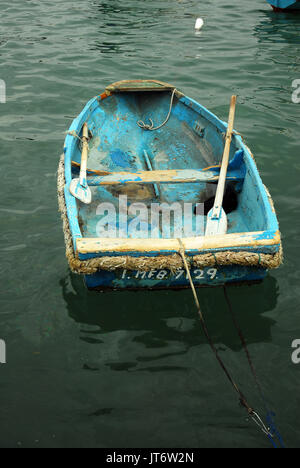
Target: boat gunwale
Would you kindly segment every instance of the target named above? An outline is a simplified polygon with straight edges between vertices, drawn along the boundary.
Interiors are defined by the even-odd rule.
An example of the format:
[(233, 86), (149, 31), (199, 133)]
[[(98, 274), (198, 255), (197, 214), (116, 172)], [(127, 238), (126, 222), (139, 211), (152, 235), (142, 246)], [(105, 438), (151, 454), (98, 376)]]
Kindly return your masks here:
[[(258, 253), (260, 252), (275, 253), (280, 250), (281, 242), (280, 232), (278, 230), (274, 232), (270, 231), (266, 231), (243, 233), (237, 233), (213, 236), (203, 236), (181, 239), (184, 245), (187, 254), (193, 256), (202, 253), (209, 253), (240, 250)], [(124, 239), (94, 238), (82, 238), (77, 240), (77, 252), (81, 259), (87, 259), (91, 255), (97, 254), (97, 256), (121, 255), (140, 256), (171, 255), (178, 252), (178, 239)]]
[[(83, 125), (98, 106), (101, 101), (109, 96), (104, 93), (91, 99), (71, 125), (65, 140), (64, 148), (65, 162), (65, 179), (66, 183), (64, 192), (68, 218), (72, 236), (74, 250), (83, 259), (89, 258), (92, 254), (96, 256), (107, 255), (109, 251), (114, 255), (127, 253), (127, 255), (169, 255), (177, 252), (178, 248), (174, 249), (174, 239), (130, 239), (84, 238), (79, 225), (79, 216), (77, 202), (68, 190), (72, 179), (72, 169), (71, 165), (73, 153), (77, 144), (77, 140), (74, 136), (74, 131), (78, 136)], [(189, 255), (217, 250), (253, 249), (251, 251), (258, 249), (265, 252), (278, 252), (281, 246), (281, 241), (277, 218), (270, 196), (262, 181), (253, 156), (250, 150), (244, 143), (240, 135), (235, 135), (237, 149), (243, 149), (247, 172), (251, 168), (251, 174), (259, 188), (268, 228), (263, 231), (233, 233), (222, 236), (215, 236), (210, 239), (208, 248), (204, 247), (202, 236), (183, 239)], [(183, 95), (178, 99), (183, 104), (192, 109), (211, 123), (221, 132), (226, 132), (227, 124), (194, 99)], [(121, 244), (128, 244), (130, 248), (124, 249)], [(106, 243), (111, 243), (111, 251), (107, 246), (104, 250)], [(195, 241), (200, 245), (195, 249)], [(143, 245), (143, 249), (139, 245), (139, 240)]]

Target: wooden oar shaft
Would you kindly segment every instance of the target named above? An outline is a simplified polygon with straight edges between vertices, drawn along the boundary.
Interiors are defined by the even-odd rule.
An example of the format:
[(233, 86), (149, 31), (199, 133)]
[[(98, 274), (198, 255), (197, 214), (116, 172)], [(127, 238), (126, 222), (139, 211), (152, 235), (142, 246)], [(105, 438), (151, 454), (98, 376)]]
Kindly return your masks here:
[(82, 151), (81, 159), (80, 176), (80, 183), (83, 187), (87, 185), (87, 168), (88, 150), (89, 146), (88, 145), (88, 127), (87, 123), (84, 123), (83, 127), (82, 144), (83, 144)]
[(234, 122), (237, 96), (232, 96), (231, 100), (227, 131), (226, 134), (226, 139), (221, 168), (219, 180), (216, 194), (214, 206), (213, 210), (212, 219), (217, 219), (219, 218), (222, 207), (224, 195), (226, 181), (226, 177), (228, 168), (230, 153), (230, 148), (232, 140)]

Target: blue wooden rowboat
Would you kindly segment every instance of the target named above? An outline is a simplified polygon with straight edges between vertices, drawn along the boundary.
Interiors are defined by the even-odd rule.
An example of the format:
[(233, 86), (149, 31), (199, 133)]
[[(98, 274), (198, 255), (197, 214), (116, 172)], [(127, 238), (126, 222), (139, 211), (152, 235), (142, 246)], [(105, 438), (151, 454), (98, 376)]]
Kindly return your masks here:
[[(231, 147), (224, 206), (228, 219), (228, 230), (225, 235), (205, 236), (206, 215), (212, 205), (219, 175), (227, 124), (218, 118), (197, 102), (181, 93), (171, 85), (154, 80), (121, 81), (109, 86), (104, 93), (92, 99), (72, 124), (67, 134), (58, 173), (59, 204), (63, 219), (67, 256), (71, 269), (84, 275), (88, 289), (136, 289), (185, 288), (189, 283), (179, 252), (180, 248), (178, 237), (182, 239), (186, 254), (190, 260), (192, 276), (196, 286), (216, 286), (228, 283), (255, 282), (262, 280), (270, 268), (278, 268), (282, 259), (281, 239), (275, 211), (270, 195), (262, 182), (252, 155), (239, 134), (235, 132)], [(81, 159), (81, 135), (85, 122), (89, 130), (89, 145), (87, 181), (92, 193), (92, 204), (83, 204), (70, 193), (70, 182), (77, 177)]]
[(275, 11), (295, 11), (300, 10), (300, 0), (267, 0), (268, 3), (272, 6)]

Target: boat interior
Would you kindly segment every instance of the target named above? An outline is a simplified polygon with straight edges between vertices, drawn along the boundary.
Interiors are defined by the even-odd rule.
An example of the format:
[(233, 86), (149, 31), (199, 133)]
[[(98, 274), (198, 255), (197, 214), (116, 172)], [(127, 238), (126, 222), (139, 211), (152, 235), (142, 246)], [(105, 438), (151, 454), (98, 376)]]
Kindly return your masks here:
[[(156, 130), (143, 129), (140, 125), (147, 124), (156, 127), (164, 123), (169, 112), (172, 92), (168, 90), (113, 93), (102, 99), (98, 98), (88, 113), (87, 120), (90, 136), (88, 162), (89, 176), (96, 170), (116, 174), (114, 185), (99, 185), (95, 184), (91, 187), (93, 200), (89, 206), (77, 201), (79, 224), (83, 237), (91, 238), (100, 237), (98, 228), (101, 217), (108, 215), (99, 209), (99, 204), (110, 203), (116, 207), (117, 221), (120, 225), (118, 217), (119, 197), (122, 195), (127, 197), (128, 208), (132, 203), (142, 203), (149, 208), (156, 203), (188, 203), (192, 204), (192, 225), (197, 227), (193, 236), (204, 235), (206, 214), (213, 204), (218, 181), (199, 180), (193, 183), (185, 172), (184, 180), (179, 183), (133, 183), (118, 183), (118, 174), (129, 173), (178, 170), (202, 170), (220, 165), (223, 155), (226, 124), (220, 120), (195, 101), (184, 96), (175, 94), (169, 120), (160, 128)], [(235, 135), (231, 145), (230, 162), (223, 206), (228, 216), (228, 233), (237, 233), (263, 231), (270, 229), (270, 218), (268, 214), (269, 201), (248, 148), (244, 145), (240, 136)], [(72, 177), (78, 177), (78, 168), (81, 158), (80, 143), (78, 139), (72, 155)], [(133, 234), (138, 237), (150, 237), (151, 221), (141, 223), (139, 234)], [(164, 232), (164, 226), (160, 224), (158, 238), (174, 237), (174, 232)], [(131, 237), (128, 232), (117, 232), (116, 237)], [(139, 214), (132, 212), (128, 217), (133, 219)], [(232, 170), (235, 175), (230, 177)]]

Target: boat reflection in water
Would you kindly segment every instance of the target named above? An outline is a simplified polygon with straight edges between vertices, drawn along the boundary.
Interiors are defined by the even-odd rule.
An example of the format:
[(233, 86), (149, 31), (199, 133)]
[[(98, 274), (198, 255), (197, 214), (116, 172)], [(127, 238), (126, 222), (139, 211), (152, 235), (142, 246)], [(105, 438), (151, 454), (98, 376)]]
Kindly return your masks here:
[[(80, 329), (80, 340), (96, 345), (97, 360), (107, 365), (111, 362), (122, 368), (130, 361), (130, 367), (138, 369), (147, 362), (174, 355), (186, 355), (190, 349), (206, 343), (195, 307), (191, 290), (174, 291), (136, 292), (122, 292), (121, 295), (110, 292), (101, 294), (87, 291), (78, 275), (70, 274), (61, 280), (62, 293), (67, 306), (69, 316), (77, 323), (83, 325)], [(279, 290), (276, 279), (269, 274), (261, 284), (249, 286), (227, 286), (227, 292), (237, 319), (246, 337), (248, 344), (259, 343), (268, 343), (272, 341), (271, 329), (277, 322), (264, 314), (276, 308)], [(241, 342), (233, 323), (224, 298), (223, 288), (209, 288), (200, 290), (199, 297), (203, 313), (214, 342), (224, 347), (237, 351), (241, 350)], [(102, 348), (100, 354), (97, 344)]]
[[(265, 61), (271, 60), (273, 61), (277, 59), (279, 55), (290, 55), (292, 50), (290, 46), (296, 46), (300, 44), (299, 25), (299, 16), (289, 14), (287, 9), (286, 14), (276, 15), (270, 9), (263, 12), (261, 20), (254, 28), (254, 35), (257, 39), (258, 43), (263, 45), (266, 44), (264, 50), (266, 54)], [(274, 46), (270, 48), (270, 43), (274, 44), (280, 44), (280, 48)], [(286, 48), (283, 48), (281, 44), (286, 44)]]

